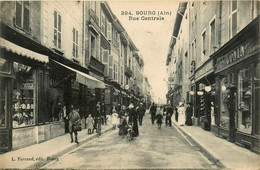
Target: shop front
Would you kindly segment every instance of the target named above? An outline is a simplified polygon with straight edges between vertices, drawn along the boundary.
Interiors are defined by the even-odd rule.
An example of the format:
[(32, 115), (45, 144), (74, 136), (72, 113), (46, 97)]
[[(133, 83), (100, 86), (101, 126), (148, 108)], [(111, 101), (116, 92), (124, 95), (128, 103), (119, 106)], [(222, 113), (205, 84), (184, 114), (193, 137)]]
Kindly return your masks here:
[(1, 37), (0, 42), (1, 53), (0, 54), (0, 90), (1, 88), (0, 97), (1, 101), (0, 102), (0, 151), (7, 151), (27, 146), (39, 142), (40, 138), (39, 132), (37, 126), (39, 123), (39, 115), (42, 114), (39, 108), (41, 104), (40, 87), (41, 85), (45, 85), (44, 81), (45, 75), (48, 71), (45, 66), (49, 61), (48, 56), (43, 55), (17, 45), (2, 38)]
[(194, 75), (194, 81), (195, 83), (190, 87), (190, 91), (193, 95), (192, 97), (192, 101), (194, 105), (194, 121), (195, 125), (203, 126), (201, 127), (205, 130), (206, 130), (210, 131), (215, 119), (214, 110), (215, 97), (214, 99), (215, 91), (215, 76), (213, 70), (213, 60), (209, 59), (196, 69)]
[(259, 117), (259, 90), (260, 74), (259, 51), (259, 20), (255, 20), (251, 23), (225, 45), (213, 56), (214, 58), (216, 78), (216, 100), (218, 135), (238, 144), (246, 146), (259, 153), (260, 134)]

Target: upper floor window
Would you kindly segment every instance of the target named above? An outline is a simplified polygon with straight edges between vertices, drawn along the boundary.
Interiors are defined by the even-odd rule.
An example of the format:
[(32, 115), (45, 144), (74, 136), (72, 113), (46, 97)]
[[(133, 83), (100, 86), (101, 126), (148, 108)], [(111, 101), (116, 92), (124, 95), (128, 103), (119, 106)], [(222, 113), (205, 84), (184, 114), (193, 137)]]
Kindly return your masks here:
[(102, 10), (101, 15), (101, 30), (104, 35), (107, 36), (107, 23), (106, 18)]
[(118, 67), (115, 61), (114, 62), (114, 80), (117, 80), (118, 78), (117, 73), (118, 75), (118, 70), (117, 69)]
[(202, 51), (202, 56), (204, 57), (206, 54), (206, 32), (205, 30), (202, 34), (202, 47), (201, 45)]
[(29, 32), (30, 30), (30, 2), (28, 1), (16, 1), (16, 11), (15, 22), (15, 26), (16, 26), (24, 30), (25, 31)]
[(237, 5), (237, 0), (230, 0), (229, 3), (229, 12), (228, 23), (229, 35), (229, 39), (233, 37), (237, 32), (237, 10), (238, 12)]
[(90, 44), (90, 52), (91, 56), (95, 57), (96, 59), (96, 37), (94, 37), (91, 33)]
[(57, 48), (61, 48), (61, 15), (56, 11), (54, 11), (54, 46), (59, 47)]
[(74, 27), (73, 29), (73, 57), (77, 58), (78, 56), (78, 32)]
[(215, 52), (214, 51), (216, 47), (216, 32), (215, 28), (216, 30), (215, 20), (215, 18), (210, 24), (210, 52), (211, 54)]

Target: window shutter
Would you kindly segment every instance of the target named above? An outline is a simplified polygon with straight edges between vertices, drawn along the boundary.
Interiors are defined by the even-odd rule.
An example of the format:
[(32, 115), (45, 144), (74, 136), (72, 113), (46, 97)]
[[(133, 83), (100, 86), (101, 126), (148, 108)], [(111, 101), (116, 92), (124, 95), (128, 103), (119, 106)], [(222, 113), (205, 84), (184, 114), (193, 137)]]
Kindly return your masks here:
[(62, 32), (61, 31), (61, 17), (62, 16), (58, 15), (58, 31)]
[(57, 28), (57, 13), (58, 12), (54, 11), (54, 28), (58, 29)]
[(120, 35), (121, 34), (117, 33), (117, 47), (119, 47), (120, 41)]
[(112, 34), (111, 36), (112, 32), (111, 30), (112, 26), (110, 22), (107, 22), (107, 34), (108, 40), (111, 40), (112, 38)]
[(23, 25), (23, 29), (28, 32), (30, 31), (30, 29), (29, 25), (30, 21), (28, 20), (30, 20), (29, 15), (30, 15), (29, 10), (29, 2), (27, 1), (28, 2), (24, 2), (24, 14)]
[(22, 25), (21, 26), (22, 22), (22, 14), (21, 16), (22, 10), (22, 6), (21, 2), (17, 2), (16, 0), (16, 18), (15, 22), (16, 26), (21, 27)]
[(109, 67), (113, 67), (113, 56), (111, 54), (109, 57)]
[(103, 52), (103, 63), (108, 63), (108, 50), (102, 50)]

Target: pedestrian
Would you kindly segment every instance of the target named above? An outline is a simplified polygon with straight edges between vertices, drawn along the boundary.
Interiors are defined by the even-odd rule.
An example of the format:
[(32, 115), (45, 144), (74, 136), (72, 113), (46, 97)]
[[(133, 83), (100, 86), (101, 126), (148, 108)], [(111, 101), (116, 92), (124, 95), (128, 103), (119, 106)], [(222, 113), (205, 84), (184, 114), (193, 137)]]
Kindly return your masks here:
[(112, 114), (112, 128), (115, 129), (118, 124), (119, 120), (118, 119), (118, 115), (115, 109)]
[(153, 125), (154, 123), (154, 122), (156, 114), (156, 108), (157, 108), (155, 104), (153, 103), (150, 109), (151, 119)]
[(172, 126), (172, 122), (171, 118), (173, 114), (173, 110), (171, 106), (169, 105), (166, 110), (166, 121), (165, 119), (166, 122), (165, 123), (167, 127), (169, 125), (170, 128)]
[(89, 114), (87, 120), (86, 118), (86, 123), (88, 131), (88, 134), (92, 134), (92, 130), (94, 126), (94, 120), (91, 115), (92, 114)]
[(192, 118), (191, 118), (193, 113), (193, 109), (190, 102), (186, 104), (189, 106), (187, 106), (186, 111), (186, 125), (191, 126), (192, 124)]
[(179, 107), (175, 106), (175, 121), (178, 122), (178, 108)]
[(125, 110), (124, 107), (126, 106), (122, 105), (118, 114), (119, 122), (119, 124), (121, 124), (123, 119), (122, 119), (125, 114)]
[(185, 111), (183, 102), (179, 102), (178, 111), (178, 115), (179, 113), (178, 118), (178, 123), (181, 127), (182, 126), (185, 124)]
[(69, 130), (71, 138), (71, 143), (73, 143), (73, 132), (75, 136), (75, 143), (79, 143), (77, 137), (78, 132), (77, 131), (75, 127), (80, 124), (80, 116), (78, 111), (80, 110), (76, 109), (75, 109), (73, 105), (71, 105), (71, 111), (69, 115)]
[(123, 136), (127, 134), (128, 125), (127, 124), (126, 115), (123, 115), (121, 116), (122, 120), (121, 124), (119, 126), (119, 135), (123, 135)]
[(161, 126), (163, 118), (163, 106), (159, 107), (158, 107), (156, 111), (156, 116), (158, 127), (158, 129), (161, 129)]
[(101, 102), (101, 110), (100, 108), (101, 112), (101, 116), (102, 120), (101, 118), (102, 124), (103, 126), (104, 124), (107, 125), (107, 120), (106, 111), (106, 107), (103, 102), (102, 104)]
[(100, 137), (101, 134), (101, 109), (100, 102), (98, 102), (96, 106), (96, 134), (97, 132)]
[(142, 102), (141, 104), (140, 102), (140, 105), (137, 110), (138, 115), (139, 125), (142, 126), (143, 117), (145, 113), (145, 109)]
[(138, 124), (137, 117), (137, 113), (134, 107), (133, 103), (130, 103), (129, 108), (129, 119), (131, 119), (131, 124), (133, 129), (134, 135), (134, 137), (137, 137), (139, 135)]

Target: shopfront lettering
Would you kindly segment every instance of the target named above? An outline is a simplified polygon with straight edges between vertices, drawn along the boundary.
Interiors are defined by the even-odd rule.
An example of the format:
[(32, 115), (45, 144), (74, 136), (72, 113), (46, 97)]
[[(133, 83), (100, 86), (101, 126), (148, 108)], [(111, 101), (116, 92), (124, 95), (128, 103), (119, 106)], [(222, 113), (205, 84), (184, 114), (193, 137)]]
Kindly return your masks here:
[(217, 59), (216, 66), (217, 70), (218, 70), (225, 67), (226, 66), (236, 61), (245, 56), (245, 44), (243, 44), (241, 45), (235, 49), (221, 57)]

